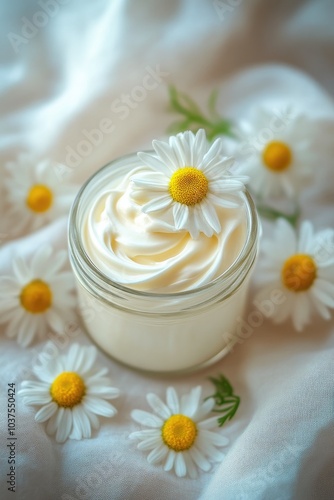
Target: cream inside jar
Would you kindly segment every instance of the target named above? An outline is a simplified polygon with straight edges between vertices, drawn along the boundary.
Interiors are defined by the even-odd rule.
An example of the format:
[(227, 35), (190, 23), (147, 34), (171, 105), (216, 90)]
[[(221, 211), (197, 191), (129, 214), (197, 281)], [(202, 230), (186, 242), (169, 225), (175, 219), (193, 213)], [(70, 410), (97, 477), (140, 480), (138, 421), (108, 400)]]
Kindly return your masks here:
[(162, 222), (158, 215), (142, 213), (142, 208), (148, 200), (144, 190), (135, 190), (133, 184), (136, 177), (142, 177), (146, 174), (154, 178), (154, 173), (141, 165), (123, 174), (123, 178), (110, 180), (103, 191), (88, 205), (82, 228), (82, 239), (85, 250), (96, 266), (110, 279), (118, 283), (136, 290), (159, 293), (170, 293), (187, 291), (204, 285), (217, 278), (232, 265), (240, 253), (246, 240), (247, 227), (244, 206), (233, 209), (219, 207), (218, 216), (222, 223), (221, 233), (208, 237), (202, 233), (194, 240), (186, 230), (175, 230), (172, 220)]
[(195, 369), (213, 362), (223, 356), (237, 340), (236, 322), (243, 314), (250, 274), (257, 254), (258, 226), (256, 210), (247, 190), (240, 192), (240, 205), (236, 208), (217, 207), (217, 212), (221, 225), (221, 231), (210, 236), (200, 233), (194, 240), (186, 230), (176, 230), (172, 215), (167, 210), (163, 219), (154, 213), (143, 213), (143, 208), (151, 199), (144, 189), (137, 189), (135, 178), (154, 177), (155, 173), (149, 170), (135, 154), (114, 161), (93, 175), (82, 188), (72, 208), (69, 227), (69, 243), (71, 263), (75, 273), (84, 323), (92, 339), (109, 355), (119, 361), (139, 369), (160, 372), (171, 372)]

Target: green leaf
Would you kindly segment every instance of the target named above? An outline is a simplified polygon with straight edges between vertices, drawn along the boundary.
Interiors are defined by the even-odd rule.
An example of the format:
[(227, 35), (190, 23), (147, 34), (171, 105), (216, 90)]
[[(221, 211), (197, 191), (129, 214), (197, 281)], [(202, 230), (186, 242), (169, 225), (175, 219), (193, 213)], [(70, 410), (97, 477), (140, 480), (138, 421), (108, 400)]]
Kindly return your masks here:
[(190, 130), (196, 132), (201, 128), (205, 129), (208, 140), (213, 140), (216, 136), (225, 135), (233, 136), (232, 129), (232, 123), (225, 119), (222, 119), (215, 111), (215, 107), (218, 94), (217, 91), (213, 91), (210, 96), (208, 105), (212, 114), (214, 114), (214, 121), (204, 115), (195, 101), (186, 94), (178, 91), (175, 86), (171, 85), (168, 87), (169, 95), (169, 109), (180, 116), (180, 120), (176, 124), (172, 124), (168, 129), (168, 133), (174, 133), (183, 132), (186, 130)]
[(270, 220), (275, 220), (279, 218), (283, 218), (287, 220), (294, 228), (296, 228), (301, 212), (298, 206), (295, 207), (295, 211), (289, 214), (282, 212), (266, 205), (262, 205), (257, 201), (256, 205), (259, 215)]
[(240, 397), (234, 394), (233, 393), (233, 389), (229, 381), (222, 374), (217, 378), (210, 377), (211, 382), (214, 384), (216, 391), (215, 393), (207, 398), (205, 399), (214, 398), (215, 402), (215, 407), (212, 411), (216, 412), (224, 414), (217, 419), (219, 426), (222, 426), (227, 421), (232, 419), (236, 413), (240, 404)]
[(216, 118), (218, 116), (217, 109), (217, 101), (219, 94), (218, 89), (214, 89), (211, 93), (208, 100), (208, 109), (212, 116)]

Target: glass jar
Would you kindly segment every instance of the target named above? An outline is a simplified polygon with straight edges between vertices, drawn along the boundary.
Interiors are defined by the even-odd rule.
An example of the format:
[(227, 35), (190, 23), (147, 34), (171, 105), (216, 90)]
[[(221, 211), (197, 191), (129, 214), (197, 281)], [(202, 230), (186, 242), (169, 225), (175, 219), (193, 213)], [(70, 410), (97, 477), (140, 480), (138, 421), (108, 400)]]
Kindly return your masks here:
[(246, 235), (243, 247), (233, 264), (219, 277), (203, 286), (188, 291), (173, 293), (150, 293), (132, 289), (110, 279), (98, 269), (85, 250), (82, 238), (83, 221), (88, 207), (95, 198), (100, 195), (111, 180), (119, 179), (138, 165), (137, 155), (133, 154), (115, 160), (98, 171), (83, 185), (74, 202), (69, 219), (69, 252), (71, 264), (75, 275), (83, 321), (92, 340), (111, 357), (129, 366), (146, 371), (163, 372), (177, 372), (197, 369), (212, 363), (224, 356), (238, 339), (236, 328), (238, 319), (242, 317), (246, 299), (249, 280), (257, 256), (259, 227), (257, 213), (251, 197), (246, 189), (242, 194), (246, 221)]

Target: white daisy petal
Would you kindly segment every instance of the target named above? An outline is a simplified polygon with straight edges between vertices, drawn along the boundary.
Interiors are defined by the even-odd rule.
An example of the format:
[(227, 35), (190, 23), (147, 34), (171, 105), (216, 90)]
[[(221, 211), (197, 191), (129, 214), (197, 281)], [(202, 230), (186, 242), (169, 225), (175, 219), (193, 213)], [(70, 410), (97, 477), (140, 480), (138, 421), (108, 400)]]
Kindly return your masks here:
[(198, 476), (197, 470), (189, 453), (185, 452), (183, 454), (186, 467), (188, 473), (190, 478), (192, 479), (196, 479)]
[[(192, 145), (194, 141), (194, 137), (192, 133), (188, 131), (185, 131), (187, 132), (177, 134), (177, 136), (179, 151), (184, 159), (184, 166), (194, 166), (193, 163), (193, 158)], [(171, 143), (171, 138), (169, 140)]]
[(211, 467), (210, 463), (200, 451), (194, 446), (195, 447), (190, 448), (189, 451), (190, 456), (199, 468), (204, 471), (209, 471)]
[(240, 205), (240, 200), (236, 199), (235, 200), (230, 197), (229, 199), (225, 198), (221, 198), (213, 193), (212, 192), (207, 195), (207, 199), (213, 203), (224, 208), (230, 208), (234, 209), (239, 207)]
[(176, 452), (173, 450), (169, 450), (164, 467), (165, 472), (166, 471), (169, 471), (173, 469), (176, 456)]
[(144, 429), (144, 430), (132, 432), (129, 436), (130, 439), (139, 439), (144, 440), (149, 437), (156, 437), (159, 432), (155, 429)]
[[(15, 235), (28, 230), (32, 231), (53, 220), (60, 215), (65, 215), (68, 211), (76, 193), (78, 187), (67, 185), (63, 182), (59, 182), (55, 172), (56, 164), (47, 159), (46, 160), (38, 161), (30, 155), (23, 161), (19, 156), (17, 161), (12, 164), (11, 168), (6, 169), (4, 182), (6, 186), (5, 198), (9, 206), (9, 216), (6, 222), (8, 229)], [(38, 260), (36, 256), (33, 267), (38, 264)], [(42, 198), (40, 196), (42, 189)]]
[(169, 166), (165, 165), (165, 163), (157, 157), (151, 154), (142, 152), (138, 152), (140, 153), (137, 153), (138, 157), (140, 158), (144, 165), (146, 165), (150, 167), (155, 171), (163, 173), (165, 176), (169, 178), (171, 174), (171, 170)]
[(164, 404), (159, 397), (152, 393), (148, 393), (146, 397), (148, 402), (152, 409), (156, 412), (158, 416), (164, 419), (170, 418), (171, 412), (167, 405)]
[(203, 429), (209, 429), (216, 428), (217, 426), (217, 416), (213, 417), (211, 417), (202, 421), (197, 424), (198, 428)]
[(217, 446), (225, 446), (229, 444), (229, 439), (215, 432), (209, 431), (204, 429), (201, 431), (201, 435), (205, 441)]
[(158, 428), (162, 427), (163, 423), (163, 420), (155, 415), (149, 413), (145, 411), (139, 410), (133, 410), (131, 413), (132, 418), (138, 423), (151, 427)]
[(21, 385), (22, 389), (19, 390), (19, 394), (24, 393), (22, 392), (26, 389), (28, 389), (36, 391), (42, 391), (42, 392), (49, 389), (49, 384), (45, 382), (35, 381), (23, 381)]
[(229, 170), (235, 160), (221, 156), (222, 140), (218, 139), (210, 146), (207, 141), (204, 129), (200, 129), (195, 136), (190, 130), (169, 138), (169, 144), (158, 141), (153, 141), (153, 146), (157, 155), (151, 155), (147, 153), (137, 153), (143, 162), (155, 172), (160, 172), (165, 177), (156, 180), (145, 173), (133, 178), (135, 186), (129, 195), (141, 206), (141, 210), (147, 214), (158, 211), (160, 220), (170, 225), (171, 211), (174, 219), (175, 229), (188, 231), (193, 239), (197, 239), (201, 233), (208, 237), (221, 231), (221, 223), (217, 210), (220, 211), (220, 207), (229, 208), (239, 208), (242, 201), (238, 192), (244, 190), (245, 175), (238, 173), (235, 177)]
[(64, 409), (62, 408), (61, 408), (47, 421), (46, 431), (48, 435), (53, 435), (55, 434), (60, 422), (60, 418), (62, 413)]
[[(68, 290), (73, 287), (69, 287), (70, 273), (64, 273), (59, 269), (66, 259), (66, 251), (54, 253), (50, 245), (44, 245), (35, 252), (29, 263), (19, 255), (13, 259), (13, 268), (14, 276), (4, 281), (4, 285), (8, 284), (9, 290), (6, 299), (1, 301), (0, 309), (3, 322), (8, 322), (6, 333), (9, 337), (16, 337), (19, 344), (23, 347), (27, 347), (36, 337), (42, 339), (50, 328), (60, 333), (64, 332), (64, 323), (62, 319), (74, 317), (74, 312), (70, 309), (75, 307), (75, 300), (69, 300)], [(3, 293), (2, 283), (0, 285), (0, 298)], [(16, 287), (16, 297), (11, 296)], [(56, 305), (61, 303), (61, 309)], [(55, 278), (54, 272), (58, 272)]]
[(21, 325), (25, 322), (26, 316), (24, 310), (20, 308), (18, 311), (13, 312), (12, 319), (10, 320), (6, 330), (6, 333), (7, 337), (11, 338), (17, 335), (18, 330), (21, 329)]
[(210, 203), (208, 203), (205, 199), (201, 204), (201, 209), (204, 217), (215, 232), (218, 233), (221, 231), (221, 224), (216, 212)]
[[(27, 381), (22, 382), (22, 389), (18, 392), (23, 398), (23, 402), (30, 405), (35, 404), (42, 406), (35, 416), (36, 420), (40, 422), (48, 421), (46, 429), (47, 433), (51, 435), (56, 434), (56, 441), (61, 443), (69, 438), (74, 439), (91, 438), (92, 429), (99, 429), (99, 420), (97, 416), (112, 417), (117, 413), (117, 409), (106, 400), (116, 398), (119, 394), (119, 390), (105, 385), (110, 383), (109, 378), (105, 377), (106, 369), (95, 370), (92, 365), (96, 357), (96, 348), (92, 346), (86, 347), (73, 343), (67, 353), (58, 356), (33, 367), (33, 372), (40, 378), (41, 382)], [(94, 389), (94, 383), (97, 395), (91, 394), (87, 388)]]
[[(241, 170), (247, 172), (252, 171), (249, 183), (251, 190), (258, 195), (268, 198), (284, 195), (292, 199), (296, 197), (304, 186), (312, 179), (315, 164), (322, 162), (313, 152), (319, 150), (314, 143), (315, 138), (309, 141), (305, 150), (305, 136), (311, 137), (309, 119), (301, 115), (289, 116), (289, 123), (284, 125), (284, 129), (275, 132), (272, 128), (273, 118), (276, 123), (281, 120), (275, 111), (268, 108), (266, 114), (262, 113), (261, 109), (257, 109), (248, 125), (241, 123), (236, 127), (243, 143), (247, 148), (243, 156)], [(268, 138), (264, 137), (263, 131), (271, 129), (273, 133)], [(259, 179), (262, 177), (266, 179), (265, 190)], [(283, 110), (280, 114), (283, 121), (286, 115)]]
[(143, 451), (146, 451), (155, 449), (161, 445), (161, 440), (160, 436), (155, 436), (153, 437), (149, 437), (142, 441), (137, 445), (137, 448)]
[(156, 464), (161, 462), (165, 458), (168, 453), (168, 448), (164, 445), (160, 445), (159, 447), (152, 450), (147, 457), (147, 461), (152, 464)]
[(208, 151), (204, 156), (203, 159), (198, 167), (199, 169), (204, 170), (203, 164), (209, 164), (211, 160), (215, 159), (220, 156), (219, 155), (222, 148), (222, 143), (220, 139), (216, 139)]
[(310, 292), (313, 299), (313, 303), (317, 311), (323, 319), (328, 320), (331, 318), (331, 314), (329, 310), (318, 298), (314, 296), (314, 290), (313, 290)]
[(193, 417), (195, 421), (199, 421), (200, 420), (209, 413), (210, 413), (213, 408), (215, 404), (215, 402), (214, 398), (208, 398), (208, 399), (204, 401), (201, 405), (199, 405), (197, 410)]
[(225, 456), (222, 452), (218, 450), (210, 443), (202, 439), (202, 436), (199, 436), (197, 443), (197, 446), (200, 451), (208, 457), (210, 457), (210, 461), (213, 462), (219, 462), (223, 460)]
[(148, 462), (154, 464), (164, 462), (164, 470), (169, 471), (173, 469), (178, 477), (183, 477), (187, 475), (193, 478), (197, 477), (196, 466), (207, 472), (211, 467), (210, 461), (215, 462), (224, 456), (216, 447), (228, 445), (228, 440), (219, 434), (205, 429), (213, 427), (217, 428), (217, 417), (214, 417), (214, 426), (211, 419), (196, 421), (193, 416), (206, 416), (213, 409), (210, 401), (201, 402), (202, 388), (199, 386), (192, 389), (190, 393), (182, 396), (180, 400), (174, 388), (169, 386), (166, 392), (166, 404), (157, 396), (153, 394), (146, 395), (148, 402), (154, 411), (159, 413), (164, 421), (154, 415), (140, 410), (133, 410), (132, 416), (138, 423), (152, 427), (152, 421), (155, 428), (130, 433), (129, 438), (139, 440), (138, 449), (150, 452), (147, 457)]
[(190, 417), (194, 417), (198, 408), (200, 401), (202, 390), (201, 386), (196, 386), (198, 387), (193, 388), (189, 394), (186, 399), (183, 400), (183, 406), (182, 410), (186, 415)]
[(44, 406), (37, 412), (35, 416), (35, 420), (38, 422), (43, 422), (47, 420), (53, 416), (57, 410), (58, 406), (53, 402), (52, 402)]
[(51, 394), (45, 393), (47, 394), (34, 394), (28, 395), (23, 398), (25, 404), (28, 405), (42, 405), (50, 403), (52, 399), (50, 395)]
[(22, 323), (19, 329), (17, 338), (18, 342), (22, 347), (26, 347), (30, 345), (35, 335), (36, 331), (36, 323), (35, 323), (33, 318), (26, 316), (24, 323)]
[(20, 256), (15, 256), (12, 262), (13, 269), (16, 276), (20, 284), (24, 285), (25, 284), (29, 282), (33, 277), (32, 272), (29, 268), (25, 260)]
[(86, 414), (90, 422), (92, 428), (96, 430), (99, 429), (100, 425), (99, 419), (98, 419), (97, 415), (89, 411), (86, 411)]
[(175, 472), (178, 477), (182, 477), (186, 476), (187, 471), (185, 461), (182, 453), (177, 453), (174, 464)]
[[(52, 249), (51, 245), (46, 244), (39, 248), (33, 256), (31, 260), (31, 270), (33, 274), (33, 276), (38, 277), (39, 273), (44, 273), (50, 260), (50, 258), (52, 254)], [(41, 264), (43, 265), (43, 269), (41, 269)]]
[(151, 173), (150, 177), (140, 178), (142, 177), (135, 176), (131, 178), (131, 180), (135, 185), (143, 188), (147, 188), (156, 192), (165, 191), (166, 189), (166, 181), (165, 177), (158, 177), (156, 174), (152, 180), (152, 175)]
[(298, 245), (298, 252), (301, 253), (308, 253), (313, 250), (312, 246), (310, 249), (310, 243), (312, 242), (313, 236), (313, 230), (312, 225), (310, 221), (304, 221), (301, 226), (300, 231), (300, 233)]
[[(236, 179), (234, 175), (232, 178), (226, 176), (229, 170), (233, 165), (235, 161), (234, 158), (227, 158), (213, 157), (209, 162), (205, 162), (205, 173), (209, 181), (220, 181), (224, 179), (227, 179), (231, 181)], [(245, 179), (249, 179), (245, 176), (238, 176), (238, 178)], [(240, 182), (239, 180), (235, 182), (237, 182), (240, 189)]]
[(173, 207), (173, 213), (175, 225), (176, 229), (182, 229), (186, 226), (188, 218), (189, 218), (189, 207), (186, 205), (178, 203), (175, 203)]
[(216, 181), (214, 185), (212, 186), (211, 191), (214, 195), (219, 196), (223, 194), (227, 194), (232, 193), (243, 190), (243, 184), (238, 181), (227, 179), (221, 179), (223, 180)]
[(102, 397), (106, 399), (113, 399), (119, 397), (120, 393), (120, 390), (116, 388), (112, 387), (101, 387), (98, 383), (94, 385), (87, 383), (87, 393), (88, 395), (92, 395)]
[(329, 283), (324, 282), (326, 281), (321, 280), (317, 280), (317, 282), (313, 290), (313, 295), (325, 305), (330, 308), (334, 308), (334, 288), (333, 284)]
[(73, 425), (77, 425), (81, 432), (81, 436), (84, 438), (90, 438), (91, 436), (91, 429), (90, 420), (81, 406), (75, 406), (72, 410), (73, 421)]
[(0, 299), (4, 299), (8, 297), (15, 298), (17, 298), (20, 292), (21, 288), (13, 277), (9, 276), (3, 276), (2, 278), (1, 276), (0, 291)]
[(110, 403), (99, 398), (92, 396), (88, 395), (83, 398), (83, 403), (84, 408), (93, 413), (106, 417), (110, 417), (114, 416), (117, 412), (116, 408)]
[[(312, 225), (309, 221), (304, 221), (301, 225), (298, 236), (292, 227), (285, 219), (279, 219), (276, 224), (273, 239), (263, 243), (263, 252), (268, 263), (260, 265), (260, 275), (266, 272), (267, 276), (265, 287), (256, 296), (256, 300), (260, 302), (267, 299), (272, 290), (276, 289), (281, 290), (283, 299), (281, 303), (276, 305), (271, 318), (276, 323), (280, 323), (291, 317), (296, 331), (302, 331), (305, 326), (310, 323), (313, 303), (315, 311), (325, 319), (329, 319), (330, 315), (328, 308), (334, 308), (334, 260), (324, 269), (318, 264), (318, 257), (312, 255), (317, 251), (319, 242), (323, 234), (329, 234), (327, 229), (315, 234)], [(326, 255), (329, 259), (334, 256), (334, 248), (330, 248)]]
[[(15, 311), (18, 307), (18, 298), (11, 298), (3, 297), (5, 298), (0, 297), (1, 302), (0, 303), (0, 324), (6, 323), (8, 321), (12, 319), (13, 313), (15, 314)], [(23, 314), (23, 309), (22, 312)]]
[(59, 333), (64, 333), (65, 327), (65, 326), (61, 317), (55, 309), (50, 309), (44, 314), (46, 314), (46, 318), (49, 324), (53, 330)]
[(166, 393), (166, 401), (168, 406), (173, 414), (175, 414), (179, 413), (179, 402), (177, 394), (174, 388), (172, 387), (168, 387)]
[(164, 209), (172, 204), (170, 196), (160, 196), (160, 197), (149, 202), (144, 205), (143, 204), (142, 210), (144, 213), (148, 213)]
[(64, 409), (62, 408), (58, 411), (63, 410), (63, 411), (60, 418), (59, 419), (59, 425), (56, 432), (56, 441), (60, 443), (62, 443), (66, 441), (69, 436), (70, 433), (72, 428), (72, 412), (70, 409), (66, 408)]
[(174, 151), (174, 153), (176, 157), (178, 166), (182, 168), (189, 165), (189, 161), (187, 157), (187, 154), (183, 147), (183, 143), (182, 142), (178, 136), (173, 136), (169, 138), (169, 140), (170, 144)]
[(161, 141), (154, 140), (152, 143), (154, 149), (159, 157), (169, 170), (171, 172), (173, 172), (178, 167), (177, 163), (177, 159), (173, 150), (169, 145)]
[(97, 354), (97, 350), (96, 350), (95, 346), (85, 346), (80, 348), (80, 351), (72, 354), (73, 358), (72, 370), (79, 373), (83, 374), (87, 373), (95, 362)]
[(206, 135), (204, 129), (199, 129), (196, 134), (194, 144), (192, 149), (193, 153), (192, 164), (195, 165), (199, 165), (206, 151), (207, 142)]

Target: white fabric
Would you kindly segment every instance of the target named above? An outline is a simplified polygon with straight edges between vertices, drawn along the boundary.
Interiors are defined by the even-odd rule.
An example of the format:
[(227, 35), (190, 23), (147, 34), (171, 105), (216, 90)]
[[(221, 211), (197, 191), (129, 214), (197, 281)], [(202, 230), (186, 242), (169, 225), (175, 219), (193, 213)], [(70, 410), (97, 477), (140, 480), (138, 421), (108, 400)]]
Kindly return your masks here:
[[(70, 179), (79, 184), (100, 167), (119, 155), (149, 147), (151, 139), (164, 136), (167, 127), (175, 117), (168, 113), (166, 83), (171, 82), (203, 104), (214, 86), (220, 89), (219, 109), (223, 114), (236, 118), (246, 117), (252, 105), (265, 101), (273, 105), (288, 102), (300, 106), (311, 116), (320, 117), (323, 123), (319, 131), (319, 145), (324, 149), (324, 161), (315, 167), (316, 175), (312, 186), (303, 196), (303, 216), (311, 219), (317, 227), (333, 227), (333, 148), (329, 142), (334, 130), (334, 104), (324, 89), (332, 91), (334, 74), (332, 70), (334, 3), (330, 0), (269, 2), (264, 0), (215, 2), (202, 0), (149, 0), (138, 2), (127, 0), (53, 0), (53, 14), (38, 17), (42, 2), (18, 0), (2, 4), (1, 81), (2, 109), (1, 132), (1, 167), (23, 150), (64, 163), (70, 147), (77, 150), (87, 131), (98, 128), (104, 118), (112, 119), (114, 127), (86, 157), (70, 159)], [(126, 368), (100, 355), (101, 365), (107, 365), (115, 383), (122, 391), (122, 396), (114, 402), (119, 414), (111, 420), (103, 419), (101, 428), (91, 439), (57, 445), (34, 420), (35, 411), (17, 400), (18, 452), (18, 476), (16, 499), (151, 499), (296, 500), (329, 499), (334, 495), (333, 466), (334, 462), (333, 385), (334, 333), (333, 322), (318, 321), (298, 335), (289, 324), (274, 327), (268, 320), (222, 361), (196, 374), (174, 377), (149, 376)], [(241, 406), (234, 419), (219, 431), (230, 438), (225, 460), (196, 480), (180, 479), (146, 462), (147, 452), (139, 451), (127, 435), (139, 427), (129, 417), (133, 408), (148, 409), (145, 397), (146, 392), (155, 392), (163, 399), (167, 385), (173, 384), (181, 394), (199, 383), (204, 386), (205, 396), (213, 391), (207, 377), (221, 373), (228, 377), (241, 399)], [(46, 240), (58, 248), (66, 248), (66, 217), (37, 232), (12, 241), (6, 234), (0, 253), (1, 275), (8, 273), (13, 251), (29, 256)], [(27, 376), (36, 357), (45, 347), (41, 342), (25, 350), (1, 336), (0, 377), (4, 389), (9, 381), (18, 383)], [(6, 401), (1, 390), (0, 437), (1, 449), (0, 498), (15, 498), (14, 494), (7, 491)], [(142, 101), (132, 101), (133, 108), (119, 109), (122, 94), (142, 95), (136, 87), (155, 83), (145, 75), (159, 68), (163, 72)], [(26, 22), (24, 18), (42, 24), (30, 38), (14, 47), (9, 33), (21, 34)], [(74, 339), (89, 344), (89, 339), (83, 332)], [(265, 223), (265, 236), (270, 234), (270, 225)], [(250, 297), (247, 315), (253, 308)]]

